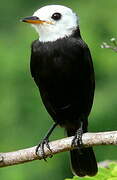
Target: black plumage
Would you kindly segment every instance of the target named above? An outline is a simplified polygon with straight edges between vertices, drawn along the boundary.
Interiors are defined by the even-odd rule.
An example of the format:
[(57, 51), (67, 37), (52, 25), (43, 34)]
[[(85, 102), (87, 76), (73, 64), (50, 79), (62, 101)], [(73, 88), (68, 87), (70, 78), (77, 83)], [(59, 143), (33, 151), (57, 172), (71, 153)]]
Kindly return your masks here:
[[(75, 135), (76, 131), (80, 128), (82, 122), (82, 127), (83, 133), (87, 131), (88, 121), (88, 117), (92, 107), (94, 95), (95, 83), (94, 72), (91, 55), (88, 47), (81, 37), (79, 28), (76, 29), (71, 36), (62, 38), (52, 42), (41, 42), (37, 40), (32, 43), (31, 62), (30, 64), (32, 77), (33, 77), (35, 82), (39, 89), (42, 100), (48, 112), (54, 121), (58, 124), (66, 129), (68, 136)], [(79, 176), (83, 176), (88, 175), (92, 176), (96, 174), (97, 170), (97, 165), (95, 157), (92, 148), (83, 148), (80, 150), (71, 150), (71, 158), (72, 168), (75, 173)]]

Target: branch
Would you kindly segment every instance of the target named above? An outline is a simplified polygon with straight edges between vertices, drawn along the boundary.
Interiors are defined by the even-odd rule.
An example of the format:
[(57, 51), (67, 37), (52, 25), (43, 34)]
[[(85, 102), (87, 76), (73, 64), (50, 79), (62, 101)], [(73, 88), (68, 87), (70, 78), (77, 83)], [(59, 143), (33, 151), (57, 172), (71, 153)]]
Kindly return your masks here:
[[(40, 148), (39, 151), (39, 156), (38, 156), (35, 154), (36, 146), (33, 147), (16, 151), (12, 152), (2, 153), (0, 153), (0, 167), (2, 167), (14, 165), (39, 159), (39, 160), (43, 159)], [(91, 133), (87, 133), (83, 134), (82, 139), (82, 140), (84, 147), (96, 146), (101, 145), (117, 145), (117, 131), (111, 131), (109, 132)], [(77, 148), (75, 147), (71, 147), (71, 142), (72, 144), (73, 137), (70, 137), (54, 141), (49, 143), (51, 148), (52, 152), (53, 155), (58, 153), (67, 151)], [(46, 147), (44, 148), (46, 157), (47, 157), (51, 156), (51, 152)]]
[(110, 40), (113, 45), (110, 45), (105, 42), (102, 43), (101, 48), (104, 48), (111, 49), (116, 52), (117, 52), (117, 43), (116, 38), (111, 38)]

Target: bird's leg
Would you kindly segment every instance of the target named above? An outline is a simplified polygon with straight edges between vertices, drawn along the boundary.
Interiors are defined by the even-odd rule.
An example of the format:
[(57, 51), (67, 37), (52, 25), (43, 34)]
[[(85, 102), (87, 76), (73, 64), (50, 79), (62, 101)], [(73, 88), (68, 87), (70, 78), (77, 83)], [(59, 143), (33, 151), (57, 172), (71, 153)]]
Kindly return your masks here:
[(83, 148), (82, 138), (83, 132), (83, 122), (81, 122), (80, 127), (76, 132), (76, 133), (72, 141), (72, 145), (73, 147), (76, 146), (78, 147), (79, 153), (80, 151), (82, 155), (81, 149)]
[[(46, 146), (52, 154), (52, 150), (50, 149), (49, 142), (49, 137), (53, 131), (54, 129), (57, 125), (57, 123), (56, 123), (53, 125), (52, 126), (48, 131), (44, 138), (43, 139), (38, 145), (36, 148), (36, 153), (38, 156), (38, 151), (40, 147), (41, 153), (41, 154), (44, 160), (46, 161), (46, 158), (44, 150), (44, 145), (46, 145)], [(49, 156), (52, 157), (52, 156), (53, 155)]]

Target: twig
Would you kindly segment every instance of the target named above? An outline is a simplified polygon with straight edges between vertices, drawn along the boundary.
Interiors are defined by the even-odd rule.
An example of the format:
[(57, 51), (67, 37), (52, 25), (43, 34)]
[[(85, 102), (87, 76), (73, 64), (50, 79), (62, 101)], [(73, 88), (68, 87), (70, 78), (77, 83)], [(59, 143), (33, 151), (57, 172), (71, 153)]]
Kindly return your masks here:
[(104, 48), (111, 49), (116, 52), (117, 52), (117, 43), (116, 38), (111, 38), (110, 40), (112, 44), (113, 42), (113, 45), (109, 45), (108, 43), (104, 42), (102, 43), (101, 48)]
[[(39, 160), (43, 159), (40, 149), (39, 150), (39, 156), (38, 156), (35, 154), (36, 146), (33, 147), (16, 151), (12, 152), (2, 153), (0, 153), (0, 167), (2, 167), (14, 165), (39, 159)], [(96, 146), (101, 145), (117, 145), (117, 131), (112, 131), (108, 132), (92, 133), (87, 133), (83, 134), (82, 140), (84, 147)], [(58, 153), (68, 151), (73, 149), (73, 147), (71, 147), (71, 145), (73, 137), (69, 137), (59, 140), (55, 140), (57, 141), (50, 142), (50, 146), (53, 155)], [(51, 154), (51, 153), (45, 146), (45, 153), (48, 158)], [(74, 148), (76, 148), (75, 146)]]

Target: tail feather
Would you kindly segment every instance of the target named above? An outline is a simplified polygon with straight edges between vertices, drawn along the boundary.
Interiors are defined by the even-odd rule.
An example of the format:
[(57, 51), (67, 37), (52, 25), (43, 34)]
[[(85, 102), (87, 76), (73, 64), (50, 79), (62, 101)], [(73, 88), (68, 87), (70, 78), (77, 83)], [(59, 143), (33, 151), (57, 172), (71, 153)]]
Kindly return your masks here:
[(81, 177), (88, 175), (89, 176), (94, 176), (97, 172), (98, 171), (96, 159), (94, 154), (93, 149), (94, 148), (90, 147), (88, 148), (83, 148), (79, 151), (78, 149), (73, 149), (75, 150), (70, 151), (71, 160), (71, 164), (73, 173), (74, 174)]
[(85, 148), (83, 149), (79, 152), (80, 151), (76, 149), (71, 151), (70, 152), (71, 158), (71, 162), (72, 170), (74, 174), (82, 177), (87, 175), (90, 176), (94, 176), (97, 172), (97, 165), (94, 153), (92, 148)]

